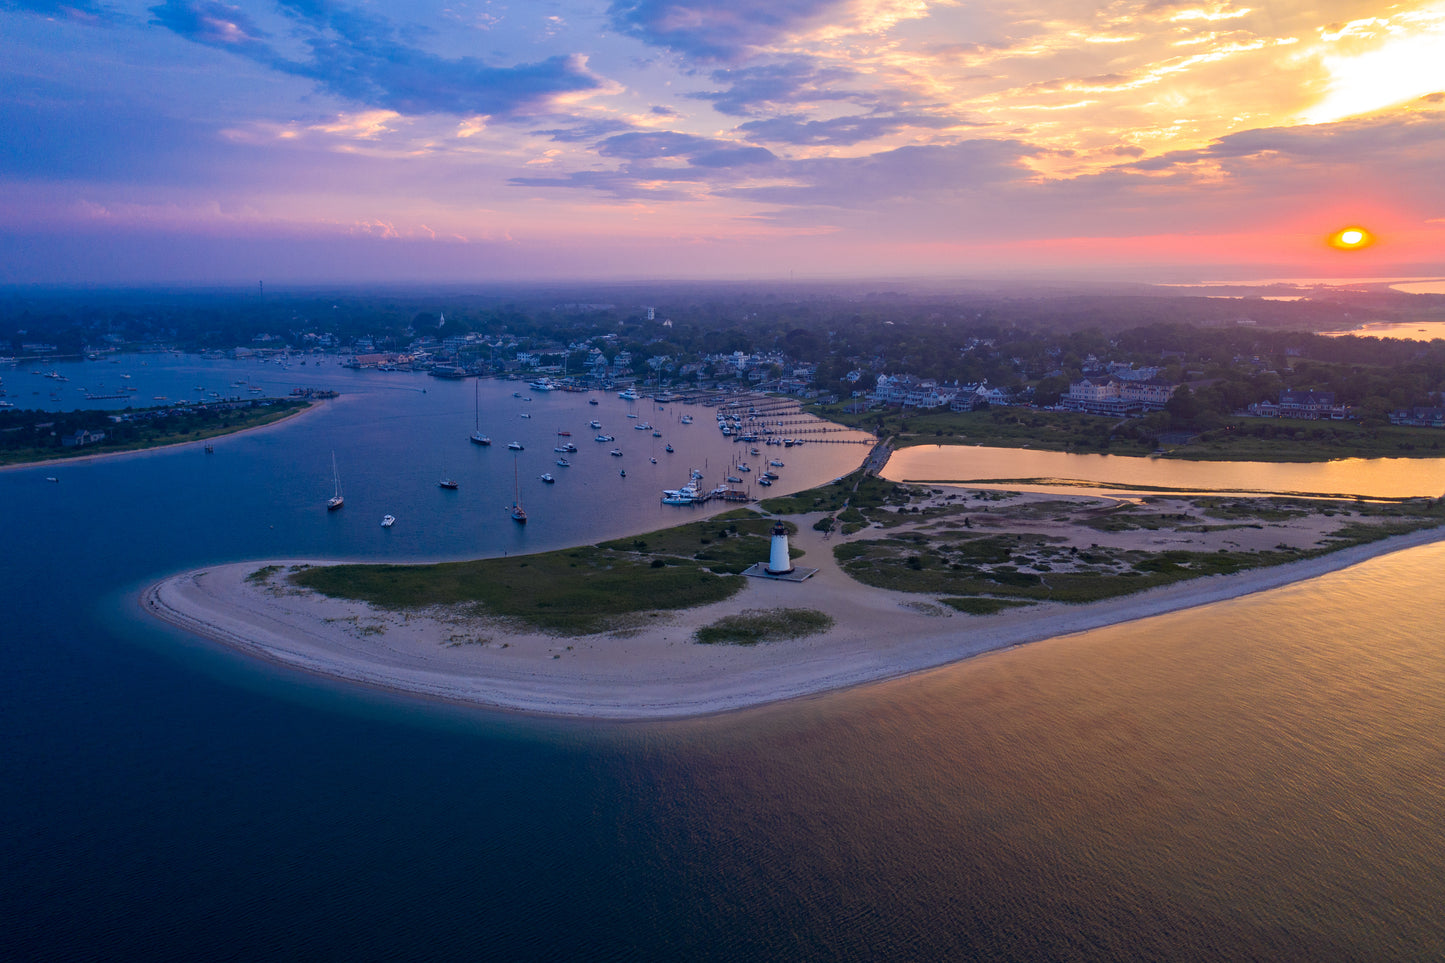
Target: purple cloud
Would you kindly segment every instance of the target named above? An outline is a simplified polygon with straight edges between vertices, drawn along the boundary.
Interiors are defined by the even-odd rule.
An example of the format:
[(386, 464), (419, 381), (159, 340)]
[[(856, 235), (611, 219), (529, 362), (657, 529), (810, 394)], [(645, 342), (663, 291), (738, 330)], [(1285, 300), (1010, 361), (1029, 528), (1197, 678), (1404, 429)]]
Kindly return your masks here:
[(863, 92), (862, 85), (856, 90), (847, 85), (859, 79), (854, 71), (835, 67), (821, 69), (806, 60), (791, 59), (786, 61), (738, 68), (719, 69), (710, 74), (711, 80), (722, 86), (722, 90), (688, 94), (693, 99), (709, 101), (720, 113), (736, 116), (752, 116), (760, 112), (770, 112), (777, 104), (790, 104), (802, 101), (856, 101), (873, 98)]
[(113, 18), (115, 12), (111, 7), (89, 0), (3, 0), (0, 4), (0, 9), (11, 9), (35, 13), (48, 17), (82, 20), (96, 20)]
[(957, 195), (995, 189), (1033, 177), (1022, 161), (1042, 150), (1015, 140), (974, 139), (951, 145), (910, 146), (857, 158), (817, 158), (789, 161), (778, 174), (794, 183), (760, 187), (745, 187), (724, 192), (729, 196), (775, 204), (848, 208), (863, 208), (898, 200)]
[(969, 124), (960, 118), (920, 113), (875, 113), (834, 118), (820, 121), (808, 121), (797, 114), (747, 122), (736, 128), (751, 139), (801, 145), (850, 145), (879, 138), (908, 128), (943, 129)]
[(509, 116), (524, 114), (556, 94), (595, 89), (599, 81), (584, 68), (581, 58), (558, 56), (534, 63), (503, 67), (491, 66), (474, 57), (439, 58), (401, 40), (393, 24), (345, 6), (299, 0), (284, 0), (281, 6), (310, 52), (309, 60), (292, 60), (281, 54), (240, 10), (214, 0), (169, 0), (151, 9), (154, 23), (196, 43), (228, 51), (283, 72), (310, 79), (331, 94), (368, 106), (385, 108), (407, 115), (435, 114)]
[(736, 60), (753, 48), (770, 42), (789, 29), (838, 5), (839, 0), (615, 0), (607, 10), (616, 29), (654, 46), (666, 48), (689, 58), (721, 61)]

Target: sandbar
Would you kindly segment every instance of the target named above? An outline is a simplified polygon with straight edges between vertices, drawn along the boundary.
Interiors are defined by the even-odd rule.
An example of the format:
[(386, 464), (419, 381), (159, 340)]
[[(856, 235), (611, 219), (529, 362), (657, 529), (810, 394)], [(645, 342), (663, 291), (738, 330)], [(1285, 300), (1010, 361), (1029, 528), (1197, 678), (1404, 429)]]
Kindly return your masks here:
[[(455, 610), (395, 611), (293, 588), (282, 576), (289, 566), (331, 563), (315, 560), (257, 561), (216, 566), (167, 578), (148, 587), (141, 596), (142, 608), (182, 629), (280, 665), (362, 685), (473, 706), (598, 719), (665, 719), (714, 714), (894, 678), (1010, 647), (1245, 596), (1347, 567), (1373, 557), (1445, 539), (1445, 527), (1421, 530), (1290, 563), (1195, 579), (1085, 606), (1047, 603), (985, 616), (959, 614), (925, 596), (860, 585), (839, 567), (831, 550), (837, 539), (812, 530), (802, 515), (794, 542), (818, 573), (801, 584), (749, 578), (741, 592), (726, 601), (677, 612), (648, 613), (624, 631), (573, 637), (555, 636)], [(749, 646), (696, 644), (694, 630), (740, 610), (784, 608), (818, 609), (834, 617), (834, 627), (821, 635)], [(255, 574), (266, 564), (278, 566), (278, 575), (262, 579)], [(1271, 529), (1257, 534), (1271, 544), (1285, 535)], [(1313, 533), (1306, 527), (1294, 535), (1308, 541)]]

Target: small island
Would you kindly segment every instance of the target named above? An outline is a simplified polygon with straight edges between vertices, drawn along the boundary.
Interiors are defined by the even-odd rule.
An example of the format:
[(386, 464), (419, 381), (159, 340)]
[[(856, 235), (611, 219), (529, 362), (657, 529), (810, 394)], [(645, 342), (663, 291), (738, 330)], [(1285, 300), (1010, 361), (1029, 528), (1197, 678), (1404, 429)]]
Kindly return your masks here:
[[(152, 614), (198, 634), (287, 666), (348, 681), (467, 704), (594, 718), (663, 718), (725, 711), (907, 674), (1006, 647), (1246, 595), (1441, 538), (1445, 506), (1439, 498), (1380, 501), (1278, 497), (1037, 494), (895, 484), (860, 471), (827, 486), (661, 531), (551, 553), (430, 565), (332, 565), (304, 560), (226, 565), (170, 578), (147, 588), (142, 603)], [(804, 583), (742, 576), (769, 553), (769, 534), (781, 518), (791, 537), (792, 553), (818, 572)]]
[(301, 396), (195, 403), (120, 410), (82, 409), (62, 413), (41, 410), (9, 409), (0, 412), (0, 468), (151, 449), (201, 441), (273, 424), (305, 411), (314, 404), (314, 393)]

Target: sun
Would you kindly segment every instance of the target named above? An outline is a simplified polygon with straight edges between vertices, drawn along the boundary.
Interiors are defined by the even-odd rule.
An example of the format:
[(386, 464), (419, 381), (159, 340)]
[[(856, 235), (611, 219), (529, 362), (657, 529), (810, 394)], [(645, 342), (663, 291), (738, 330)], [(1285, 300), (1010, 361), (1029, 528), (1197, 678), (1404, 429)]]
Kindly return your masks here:
[(1339, 230), (1330, 235), (1328, 242), (1331, 246), (1341, 250), (1357, 250), (1370, 246), (1374, 240), (1373, 235), (1367, 230), (1358, 226), (1350, 226)]

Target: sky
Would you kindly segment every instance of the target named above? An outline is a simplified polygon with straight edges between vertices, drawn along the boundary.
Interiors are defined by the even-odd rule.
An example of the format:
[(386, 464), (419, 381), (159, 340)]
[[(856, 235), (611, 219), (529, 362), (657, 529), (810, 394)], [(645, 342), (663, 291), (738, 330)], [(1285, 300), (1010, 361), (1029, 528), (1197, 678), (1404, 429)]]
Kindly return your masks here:
[[(1445, 0), (1391, 4), (1358, 0), (1227, 2), (1035, 0), (261, 0), (234, 5), (216, 0), (0, 0), (0, 284), (212, 284), (639, 279), (1065, 276), (1114, 280), (1445, 275)], [(1349, 226), (1365, 227), (1372, 243), (1345, 250), (1327, 240)]]

